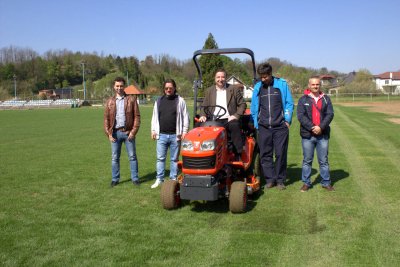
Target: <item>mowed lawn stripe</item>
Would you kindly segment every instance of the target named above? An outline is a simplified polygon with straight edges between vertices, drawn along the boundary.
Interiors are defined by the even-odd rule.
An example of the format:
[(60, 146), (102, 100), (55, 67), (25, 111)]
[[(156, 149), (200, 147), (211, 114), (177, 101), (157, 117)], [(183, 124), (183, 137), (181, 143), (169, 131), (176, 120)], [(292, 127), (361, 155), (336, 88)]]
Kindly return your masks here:
[[(376, 154), (381, 149), (374, 146), (379, 141), (369, 142), (370, 137), (374, 131), (374, 121), (371, 121), (368, 130), (356, 123), (348, 117), (351, 112), (344, 112), (340, 106), (335, 109), (335, 119), (333, 123), (333, 139), (339, 145), (335, 147), (340, 150), (349, 163), (350, 180), (353, 182), (349, 185), (356, 194), (361, 194), (358, 210), (355, 214), (355, 218), (359, 224), (352, 224), (353, 230), (352, 237), (358, 237), (349, 240), (349, 246), (357, 256), (357, 250), (363, 251), (364, 256), (359, 258), (357, 263), (363, 262), (367, 265), (373, 265), (384, 266), (399, 260), (399, 245), (398, 241), (399, 233), (397, 225), (392, 222), (399, 221), (400, 215), (399, 202), (393, 199), (384, 188), (380, 186), (380, 180), (398, 181), (399, 172), (391, 177), (385, 177), (376, 170), (384, 171), (378, 166), (384, 162), (374, 162), (368, 159)], [(386, 162), (391, 162), (388, 155), (385, 155)], [(389, 244), (393, 251), (386, 250)], [(366, 114), (365, 114), (365, 117), (372, 117)]]
[[(399, 162), (400, 156), (400, 149), (397, 150), (399, 143), (397, 138), (397, 142), (393, 142), (391, 138), (387, 138), (387, 135), (394, 135), (399, 136), (400, 125), (393, 124), (386, 119), (386, 115), (379, 114), (375, 114), (361, 110), (359, 111), (355, 108), (354, 112), (362, 112), (366, 113), (367, 117), (359, 116), (352, 117), (350, 112), (343, 113), (342, 108), (338, 109), (343, 119), (361, 138), (365, 139), (365, 147), (373, 146), (379, 153), (375, 153), (373, 157), (378, 160), (382, 160), (382, 159), (391, 163), (390, 168), (395, 168), (400, 174), (400, 166)], [(368, 115), (368, 113), (373, 115)]]
[(102, 109), (41, 110), (25, 111), (0, 111), (0, 118), (3, 122), (0, 131), (3, 138), (0, 142), (1, 197), (0, 222), (0, 266), (55, 266), (59, 265), (80, 266), (261, 266), (396, 266), (400, 259), (400, 238), (397, 223), (399, 217), (398, 169), (393, 167), (393, 163), (383, 151), (376, 148), (376, 144), (369, 145), (362, 132), (387, 140), (391, 150), (400, 148), (395, 126), (385, 122), (383, 118), (356, 108), (335, 107), (336, 116), (333, 122), (330, 155), (331, 173), (337, 192), (327, 192), (320, 187), (316, 159), (313, 165), (312, 181), (316, 180), (314, 188), (306, 193), (300, 193), (302, 156), (298, 121), (294, 118), (290, 131), (287, 190), (279, 191), (274, 188), (251, 201), (249, 211), (244, 214), (230, 214), (227, 200), (212, 202), (185, 202), (183, 207), (171, 211), (163, 210), (160, 204), (160, 189), (149, 189), (155, 178), (155, 142), (150, 139), (150, 125), (152, 106), (141, 106), (142, 125), (137, 138), (140, 177), (142, 184), (140, 188), (133, 187), (129, 179), (129, 168), (124, 148), (121, 157), (122, 184), (110, 190), (110, 145), (102, 130)]

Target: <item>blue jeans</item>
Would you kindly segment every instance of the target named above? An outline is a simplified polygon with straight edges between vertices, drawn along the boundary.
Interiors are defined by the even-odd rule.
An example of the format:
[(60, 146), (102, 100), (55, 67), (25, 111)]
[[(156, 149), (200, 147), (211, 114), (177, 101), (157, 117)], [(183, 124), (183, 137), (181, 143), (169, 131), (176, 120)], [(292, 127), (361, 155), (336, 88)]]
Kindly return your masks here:
[(157, 171), (156, 178), (162, 181), (164, 180), (165, 169), (165, 165), (168, 147), (170, 148), (170, 179), (176, 179), (178, 171), (178, 161), (180, 149), (180, 141), (178, 141), (175, 134), (161, 134), (160, 132), (157, 142), (157, 158), (156, 169)]
[(329, 139), (323, 136), (313, 136), (309, 139), (302, 138), (303, 157), (302, 172), (302, 180), (306, 185), (311, 186), (311, 179), (310, 181), (313, 160), (314, 156), (314, 150), (316, 150), (319, 164), (319, 168), (321, 179), (322, 177), (321, 184), (323, 186), (327, 186), (331, 184), (329, 169), (328, 157), (328, 153)]
[(115, 142), (111, 142), (112, 158), (112, 181), (119, 181), (120, 177), (120, 158), (122, 143), (125, 143), (126, 150), (128, 155), (129, 163), (130, 161), (131, 179), (133, 181), (139, 180), (138, 173), (138, 164), (136, 154), (135, 139), (128, 140), (128, 134), (124, 132), (118, 131), (113, 132), (113, 136), (116, 140)]

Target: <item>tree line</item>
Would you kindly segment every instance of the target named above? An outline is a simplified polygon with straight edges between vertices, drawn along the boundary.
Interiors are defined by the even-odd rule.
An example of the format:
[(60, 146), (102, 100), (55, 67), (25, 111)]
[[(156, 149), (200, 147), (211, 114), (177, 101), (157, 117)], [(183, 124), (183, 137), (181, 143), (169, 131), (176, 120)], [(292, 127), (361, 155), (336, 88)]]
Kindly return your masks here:
[[(146, 56), (144, 60), (139, 60), (136, 56), (123, 57), (112, 55), (99, 54), (95, 52), (91, 53), (74, 52), (67, 50), (50, 50), (41, 55), (29, 48), (10, 47), (0, 48), (0, 100), (13, 98), (16, 84), (18, 98), (30, 99), (37, 97), (39, 90), (74, 87), (74, 98), (82, 98), (83, 74), (85, 78), (88, 99), (103, 99), (112, 94), (112, 81), (117, 76), (122, 76), (126, 78), (129, 84), (133, 84), (148, 94), (158, 95), (162, 93), (161, 87), (165, 79), (172, 78), (176, 80), (179, 94), (185, 97), (193, 97), (193, 82), (197, 76), (197, 72), (193, 60), (179, 60), (167, 54)], [(213, 82), (213, 75), (216, 69), (222, 67), (226, 69), (228, 76), (233, 75), (248, 85), (252, 85), (252, 64), (250, 60), (241, 60), (224, 56), (201, 56), (199, 61), (203, 71), (203, 88), (210, 86)], [(270, 58), (263, 61), (268, 61), (273, 67), (274, 75), (285, 78), (289, 83), (292, 93), (298, 94), (307, 86), (308, 78), (313, 75), (330, 74), (337, 77), (343, 75), (335, 71), (329, 71), (325, 68), (317, 69), (299, 67), (278, 58)], [(372, 76), (367, 70), (363, 70), (357, 85), (344, 88), (348, 91), (356, 90), (371, 89)], [(219, 48), (211, 32), (203, 45), (203, 49)], [(204, 94), (201, 89), (199, 95)]]

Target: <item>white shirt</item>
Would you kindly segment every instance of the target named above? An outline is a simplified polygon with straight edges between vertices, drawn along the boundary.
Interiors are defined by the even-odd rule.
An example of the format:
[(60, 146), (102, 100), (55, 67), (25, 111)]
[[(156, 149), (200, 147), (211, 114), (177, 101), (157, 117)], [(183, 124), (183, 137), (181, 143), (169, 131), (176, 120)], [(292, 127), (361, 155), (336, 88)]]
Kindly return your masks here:
[(118, 128), (125, 127), (125, 119), (124, 102), (124, 97), (117, 96), (116, 99), (116, 121), (115, 128)]
[[(229, 114), (227, 106), (227, 102), (226, 89), (224, 88), (222, 89), (216, 88), (216, 105), (222, 106), (226, 111), (225, 115), (220, 118), (221, 119), (227, 119), (229, 118)], [(215, 108), (214, 113), (214, 115), (217, 115), (218, 111), (220, 116), (223, 112), (220, 108)]]

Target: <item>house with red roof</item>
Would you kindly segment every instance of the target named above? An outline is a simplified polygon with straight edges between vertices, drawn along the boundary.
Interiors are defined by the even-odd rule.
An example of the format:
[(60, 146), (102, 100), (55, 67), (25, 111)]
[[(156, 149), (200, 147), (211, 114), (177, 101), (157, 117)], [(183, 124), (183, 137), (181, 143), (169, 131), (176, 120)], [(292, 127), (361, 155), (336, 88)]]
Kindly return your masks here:
[(400, 72), (385, 72), (383, 73), (378, 75), (374, 75), (374, 80), (376, 84), (376, 89), (381, 90), (385, 93), (398, 94), (400, 94)]
[(324, 75), (319, 75), (319, 77), (321, 81), (321, 86), (328, 87), (336, 87), (338, 85), (338, 81), (336, 77), (334, 75), (326, 74), (322, 74)]
[(141, 104), (145, 104), (146, 102), (146, 96), (145, 92), (141, 90), (137, 87), (134, 85), (130, 85), (124, 89), (125, 93), (128, 95), (136, 95), (138, 100), (138, 103)]

